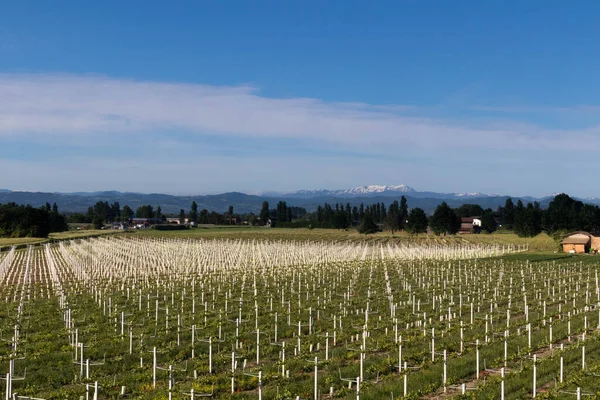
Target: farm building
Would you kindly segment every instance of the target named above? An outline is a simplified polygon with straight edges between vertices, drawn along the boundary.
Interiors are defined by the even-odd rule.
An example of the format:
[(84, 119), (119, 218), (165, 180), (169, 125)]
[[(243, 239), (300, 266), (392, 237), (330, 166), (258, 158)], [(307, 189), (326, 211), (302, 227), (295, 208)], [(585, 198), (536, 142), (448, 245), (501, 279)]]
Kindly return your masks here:
[(587, 232), (581, 231), (577, 231), (568, 234), (564, 236), (561, 242), (562, 247), (564, 252), (575, 253), (588, 253), (592, 249), (596, 249), (600, 248), (600, 236), (595, 236)]
[(459, 229), (458, 233), (463, 234), (469, 234), (475, 231), (481, 230), (482, 223), (481, 221), (481, 217), (476, 216), (474, 217), (465, 217), (461, 218), (461, 225)]

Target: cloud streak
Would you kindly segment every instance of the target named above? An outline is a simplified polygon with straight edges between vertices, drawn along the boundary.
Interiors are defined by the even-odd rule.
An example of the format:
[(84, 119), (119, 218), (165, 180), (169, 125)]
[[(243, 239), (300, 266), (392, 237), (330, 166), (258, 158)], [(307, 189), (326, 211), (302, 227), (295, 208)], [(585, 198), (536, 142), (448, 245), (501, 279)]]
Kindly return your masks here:
[(0, 137), (51, 136), (55, 138), (85, 138), (100, 134), (141, 134), (161, 132), (183, 132), (200, 135), (215, 135), (225, 138), (310, 141), (330, 146), (334, 144), (347, 148), (386, 153), (392, 148), (436, 149), (455, 148), (522, 150), (576, 150), (584, 140), (588, 149), (600, 150), (599, 128), (595, 126), (580, 130), (548, 130), (534, 125), (500, 119), (484, 121), (473, 119), (452, 120), (427, 117), (426, 112), (409, 106), (395, 106), (360, 103), (337, 103), (308, 98), (272, 98), (261, 96), (258, 89), (250, 86), (215, 86), (195, 84), (136, 81), (97, 76), (30, 74), (0, 74)]

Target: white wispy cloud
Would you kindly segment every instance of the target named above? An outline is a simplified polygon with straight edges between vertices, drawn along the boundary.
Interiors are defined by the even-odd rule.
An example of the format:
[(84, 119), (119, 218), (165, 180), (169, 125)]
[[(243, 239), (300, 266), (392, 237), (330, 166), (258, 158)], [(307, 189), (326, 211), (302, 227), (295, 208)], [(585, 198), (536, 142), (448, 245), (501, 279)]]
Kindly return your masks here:
[(396, 106), (360, 103), (337, 103), (308, 98), (270, 98), (261, 95), (259, 90), (251, 86), (217, 86), (183, 83), (147, 82), (98, 76), (31, 74), (0, 74), (0, 137), (51, 136), (55, 138), (67, 138), (91, 136), (99, 134), (143, 134), (149, 132), (182, 131), (193, 134), (232, 137), (303, 140), (330, 144), (335, 143), (350, 149), (376, 149), (386, 153), (392, 147), (434, 148), (463, 147), (487, 149), (578, 149), (582, 141), (587, 143), (587, 148), (600, 149), (599, 128), (595, 126), (581, 130), (550, 130), (517, 121), (448, 120), (432, 118), (410, 106)]

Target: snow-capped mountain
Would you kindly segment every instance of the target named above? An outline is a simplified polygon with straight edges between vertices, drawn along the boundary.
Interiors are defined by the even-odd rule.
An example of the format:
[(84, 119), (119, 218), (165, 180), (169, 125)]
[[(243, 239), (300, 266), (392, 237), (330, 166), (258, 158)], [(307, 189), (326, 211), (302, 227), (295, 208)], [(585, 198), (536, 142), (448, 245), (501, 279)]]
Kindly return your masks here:
[(336, 197), (346, 198), (353, 197), (364, 197), (382, 195), (395, 196), (393, 195), (402, 194), (415, 193), (416, 191), (412, 187), (405, 185), (368, 185), (347, 189), (331, 190), (327, 189), (309, 190), (303, 190), (282, 194), (281, 197), (292, 198)]
[(498, 197), (501, 195), (495, 194), (487, 194), (479, 192), (475, 192), (471, 193), (452, 193), (451, 195), (455, 196), (456, 197)]
[(437, 199), (444, 198), (469, 198), (492, 197), (500, 197), (500, 195), (494, 194), (487, 194), (479, 192), (453, 193), (442, 193), (426, 191), (418, 191), (407, 185), (402, 184), (400, 185), (371, 185), (356, 187), (348, 189), (342, 189), (332, 190), (328, 189), (308, 190), (301, 190), (288, 193), (279, 194), (280, 197), (287, 198), (300, 198), (307, 199), (325, 197), (350, 198), (365, 197), (397, 197), (400, 195), (405, 195), (416, 198), (433, 198)]

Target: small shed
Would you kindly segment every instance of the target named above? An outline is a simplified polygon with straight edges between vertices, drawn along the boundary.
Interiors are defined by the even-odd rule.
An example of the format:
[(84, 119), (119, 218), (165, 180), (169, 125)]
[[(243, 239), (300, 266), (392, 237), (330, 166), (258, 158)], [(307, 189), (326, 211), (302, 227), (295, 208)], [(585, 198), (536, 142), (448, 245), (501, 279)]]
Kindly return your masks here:
[(461, 217), (461, 225), (458, 232), (462, 234), (479, 233), (482, 226), (481, 217), (477, 216), (471, 217)]
[(561, 243), (564, 252), (573, 253), (587, 253), (591, 247), (593, 237), (590, 233), (579, 231), (580, 232), (575, 232), (565, 235)]

